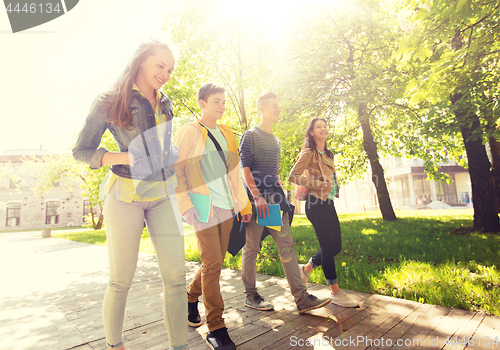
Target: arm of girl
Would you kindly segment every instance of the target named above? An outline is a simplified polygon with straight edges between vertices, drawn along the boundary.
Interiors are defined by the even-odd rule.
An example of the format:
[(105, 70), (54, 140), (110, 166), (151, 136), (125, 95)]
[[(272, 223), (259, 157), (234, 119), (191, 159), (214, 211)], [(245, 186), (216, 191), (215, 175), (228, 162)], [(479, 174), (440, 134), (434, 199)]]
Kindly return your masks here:
[(107, 152), (103, 154), (101, 161), (101, 165), (115, 165), (119, 164), (130, 165), (132, 168), (134, 165), (134, 158), (132, 153), (130, 152)]
[(99, 148), (102, 136), (108, 127), (109, 123), (106, 117), (106, 113), (105, 96), (101, 94), (94, 101), (88, 116), (83, 127), (80, 132), (75, 146), (72, 151), (75, 160), (89, 165), (91, 169), (100, 169), (103, 164), (102, 159), (104, 155), (110, 151), (103, 147)]

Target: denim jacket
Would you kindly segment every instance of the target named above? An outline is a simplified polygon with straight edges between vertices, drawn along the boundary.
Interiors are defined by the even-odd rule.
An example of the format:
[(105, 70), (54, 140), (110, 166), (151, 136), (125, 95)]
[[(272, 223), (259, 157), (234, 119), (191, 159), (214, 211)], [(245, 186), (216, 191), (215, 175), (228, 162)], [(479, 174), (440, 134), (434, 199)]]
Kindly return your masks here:
[[(88, 164), (93, 169), (100, 169), (103, 154), (109, 151), (105, 148), (98, 148), (104, 132), (109, 129), (115, 140), (121, 152), (131, 152), (134, 157), (134, 166), (124, 165), (113, 165), (111, 169), (113, 173), (124, 178), (154, 181), (162, 181), (174, 174), (173, 166), (178, 157), (178, 151), (172, 143), (172, 132), (173, 106), (171, 101), (160, 91), (162, 95), (160, 102), (167, 117), (167, 122), (157, 125), (153, 109), (149, 101), (138, 92), (134, 91), (129, 107), (133, 120), (133, 126), (130, 131), (125, 128), (120, 128), (108, 121), (106, 114), (106, 95), (102, 94), (97, 97), (93, 104), (73, 150), (73, 155), (76, 160)], [(158, 138), (158, 127), (163, 137), (163, 146)]]

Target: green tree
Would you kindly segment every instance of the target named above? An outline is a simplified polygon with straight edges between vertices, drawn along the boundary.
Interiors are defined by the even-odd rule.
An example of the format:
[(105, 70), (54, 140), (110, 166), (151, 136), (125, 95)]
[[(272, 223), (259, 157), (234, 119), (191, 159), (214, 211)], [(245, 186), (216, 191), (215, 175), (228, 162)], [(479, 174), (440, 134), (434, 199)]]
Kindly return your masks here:
[[(411, 103), (428, 107), (428, 125), (440, 130), (437, 134), (451, 135), (460, 133), (466, 152), (472, 187), (474, 214), (474, 228), (488, 232), (499, 232), (500, 224), (495, 206), (495, 185), (500, 186), (499, 170), (498, 133), (498, 65), (500, 57), (500, 3), (496, 1), (464, 0), (457, 1), (447, 0), (436, 0), (429, 3), (416, 0), (409, 0), (399, 16), (402, 27), (406, 29), (407, 35), (400, 40), (398, 49), (394, 57), (402, 60), (402, 65), (414, 68), (418, 77), (408, 83), (407, 92)], [(489, 140), (492, 149), (493, 169), (493, 178), (490, 164), (484, 144)]]
[(226, 111), (223, 122), (231, 127), (236, 134), (240, 134), (258, 121), (258, 116), (255, 101), (259, 94), (267, 90), (273, 90), (279, 60), (273, 40), (264, 29), (254, 24), (254, 19), (241, 12), (224, 14), (224, 7), (228, 3), (221, 0), (212, 1), (208, 7), (204, 0), (189, 0), (185, 1), (172, 1), (172, 7), (178, 9), (167, 16), (166, 26), (180, 50), (180, 55), (175, 72), (166, 88), (167, 93), (176, 106), (177, 115), (181, 117), (181, 121), (200, 117), (197, 99), (197, 91), (203, 83), (211, 81), (224, 85), (226, 89)]
[(381, 210), (384, 220), (396, 220), (380, 159), (380, 153), (398, 156), (415, 156), (423, 141), (416, 132), (421, 122), (419, 115), (407, 105), (403, 95), (408, 75), (398, 69), (391, 57), (397, 41), (398, 31), (389, 11), (376, 1), (351, 1), (343, 6), (316, 8), (302, 12), (292, 37), (290, 87), (288, 96), (290, 113), (299, 117), (321, 116), (328, 120), (334, 132), (331, 145), (338, 155), (339, 164), (348, 179), (358, 177), (365, 172), (367, 160), (370, 164)]

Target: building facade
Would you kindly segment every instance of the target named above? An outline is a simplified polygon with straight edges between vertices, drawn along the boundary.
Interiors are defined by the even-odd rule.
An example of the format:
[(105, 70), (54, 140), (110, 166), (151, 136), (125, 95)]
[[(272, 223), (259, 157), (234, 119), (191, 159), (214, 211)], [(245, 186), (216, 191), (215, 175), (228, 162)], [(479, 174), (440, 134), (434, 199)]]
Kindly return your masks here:
[(468, 170), (460, 166), (455, 162), (451, 160), (440, 164), (440, 171), (447, 174), (451, 181), (447, 183), (440, 181), (427, 180), (427, 175), (425, 172), (424, 161), (417, 159), (408, 159), (402, 158), (390, 157), (384, 159), (382, 162), (389, 185), (391, 197), (394, 208), (401, 209), (405, 208), (418, 209), (425, 209), (431, 202), (439, 202), (452, 207), (465, 207), (471, 203), (472, 195), (471, 183)]
[[(468, 170), (458, 166), (453, 160), (440, 164), (440, 170), (449, 175), (451, 182), (446, 184), (440, 181), (427, 180), (427, 175), (424, 171), (424, 162), (419, 159), (411, 159), (388, 157), (381, 160), (384, 171), (385, 178), (392, 204), (394, 209), (430, 209), (434, 205), (443, 208), (460, 208), (472, 206), (472, 190)], [(376, 185), (380, 179), (373, 182), (370, 168), (362, 179), (358, 179), (341, 186), (339, 196), (335, 201), (336, 212), (355, 212), (379, 209)], [(304, 213), (304, 202), (298, 202), (294, 200), (298, 213)]]
[(63, 184), (57, 184), (48, 192), (40, 196), (36, 196), (32, 188), (37, 183), (37, 178), (31, 174), (23, 162), (23, 158), (29, 155), (38, 159), (49, 153), (41, 150), (16, 150), (14, 151), (4, 151), (4, 155), (0, 157), (0, 167), (3, 175), (0, 181), (0, 230), (10, 230), (75, 226), (80, 226), (85, 223), (84, 218), (89, 212), (88, 206), (89, 200), (82, 197), (82, 191), (77, 184), (73, 184), (73, 188), (70, 193)]

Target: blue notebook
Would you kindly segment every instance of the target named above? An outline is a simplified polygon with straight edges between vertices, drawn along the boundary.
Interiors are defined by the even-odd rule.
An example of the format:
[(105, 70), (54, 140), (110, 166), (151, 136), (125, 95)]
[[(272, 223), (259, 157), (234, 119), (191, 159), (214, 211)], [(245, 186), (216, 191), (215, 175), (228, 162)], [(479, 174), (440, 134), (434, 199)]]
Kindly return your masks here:
[(195, 219), (200, 222), (207, 223), (209, 219), (210, 210), (211, 202), (211, 196), (207, 195), (200, 194), (194, 193), (188, 193), (193, 204), (199, 215), (200, 219)]
[(267, 206), (269, 207), (269, 209), (270, 215), (264, 218), (259, 215), (258, 216), (258, 225), (261, 226), (282, 226), (282, 222), (280, 206), (281, 205), (275, 204)]

